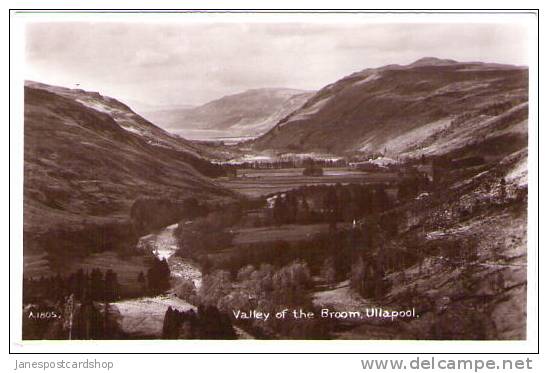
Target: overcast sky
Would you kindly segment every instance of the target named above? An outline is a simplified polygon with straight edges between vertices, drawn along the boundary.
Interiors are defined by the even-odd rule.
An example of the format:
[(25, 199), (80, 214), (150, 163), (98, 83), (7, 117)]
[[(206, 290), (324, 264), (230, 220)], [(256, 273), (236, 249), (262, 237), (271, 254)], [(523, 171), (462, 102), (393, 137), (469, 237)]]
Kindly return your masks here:
[(527, 65), (526, 30), (520, 26), (507, 24), (387, 24), (249, 23), (245, 24), (225, 23), (204, 24), (96, 23), (32, 23), (27, 25), (26, 44), (27, 78), (47, 83), (73, 87), (78, 83), (85, 89), (94, 90), (133, 103), (162, 105), (200, 104), (222, 96), (253, 88), (268, 87), (283, 87), (305, 89), (318, 89), (356, 71), (392, 63), (406, 64), (425, 56), (455, 59), (461, 61), (482, 61)]

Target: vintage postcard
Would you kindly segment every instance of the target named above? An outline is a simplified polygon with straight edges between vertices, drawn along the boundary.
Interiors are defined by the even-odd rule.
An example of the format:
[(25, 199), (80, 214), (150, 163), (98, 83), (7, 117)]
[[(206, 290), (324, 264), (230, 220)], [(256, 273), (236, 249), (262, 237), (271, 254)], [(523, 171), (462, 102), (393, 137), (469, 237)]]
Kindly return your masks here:
[(532, 122), (531, 90), (537, 89), (530, 70), (536, 63), (535, 14), (439, 14), (435, 13), (373, 14), (366, 12), (181, 12), (162, 13), (20, 12), (13, 16), (18, 21), (22, 55), (20, 67), (21, 120), (9, 123), (24, 135), (22, 195), (22, 247), (10, 247), (11, 255), (22, 255), (21, 277), (10, 279), (22, 284), (18, 309), (22, 342), (41, 340), (351, 340), (492, 341), (528, 339), (528, 271), (537, 254), (528, 237), (529, 171), (529, 142), (538, 125)]

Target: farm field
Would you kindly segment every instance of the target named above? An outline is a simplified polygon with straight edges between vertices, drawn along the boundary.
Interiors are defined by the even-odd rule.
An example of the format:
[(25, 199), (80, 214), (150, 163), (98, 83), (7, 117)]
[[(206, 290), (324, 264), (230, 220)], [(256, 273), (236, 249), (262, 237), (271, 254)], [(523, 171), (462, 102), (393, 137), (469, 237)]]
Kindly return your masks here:
[[(274, 226), (251, 228), (244, 228), (235, 230), (234, 244), (238, 245), (259, 243), (264, 242), (269, 242), (281, 240), (288, 242), (304, 240), (309, 239), (318, 234), (329, 232), (329, 224), (325, 223), (320, 224), (295, 224), (278, 226)], [(344, 225), (350, 225), (350, 223), (338, 223), (337, 227), (341, 227)]]
[(223, 186), (250, 197), (258, 197), (274, 193), (281, 192), (307, 185), (330, 185), (335, 184), (388, 182), (397, 179), (397, 175), (393, 173), (371, 173), (341, 168), (324, 168), (324, 176), (302, 176), (304, 168), (288, 168), (286, 169), (250, 169), (238, 170), (237, 178), (233, 179), (224, 178), (220, 182)]

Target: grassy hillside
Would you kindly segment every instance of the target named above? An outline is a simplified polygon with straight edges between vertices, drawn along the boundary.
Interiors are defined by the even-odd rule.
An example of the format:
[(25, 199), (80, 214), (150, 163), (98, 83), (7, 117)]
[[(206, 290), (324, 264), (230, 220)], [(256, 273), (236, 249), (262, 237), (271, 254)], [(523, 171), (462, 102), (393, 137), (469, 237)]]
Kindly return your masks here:
[[(47, 252), (51, 259), (67, 256), (73, 257), (91, 252), (132, 247), (136, 242), (137, 236), (130, 218), (131, 205), (140, 197), (158, 197), (179, 201), (189, 197), (196, 197), (203, 200), (230, 198), (231, 194), (215, 183), (210, 177), (222, 173), (221, 169), (200, 156), (200, 150), (154, 126), (117, 101), (97, 94), (30, 83), (25, 87), (24, 212), (25, 254)], [(161, 213), (151, 208), (149, 214)]]
[(367, 69), (344, 78), (321, 89), (299, 109), (282, 120), (269, 132), (255, 141), (254, 148), (259, 150), (274, 149), (280, 152), (319, 152), (341, 154), (356, 152), (365, 153), (385, 152), (390, 155), (440, 154), (464, 146), (481, 144), (484, 140), (504, 135), (511, 137), (513, 141), (526, 142), (528, 104), (528, 69), (516, 66), (480, 63), (465, 63), (427, 58), (406, 66), (392, 65), (374, 69)]

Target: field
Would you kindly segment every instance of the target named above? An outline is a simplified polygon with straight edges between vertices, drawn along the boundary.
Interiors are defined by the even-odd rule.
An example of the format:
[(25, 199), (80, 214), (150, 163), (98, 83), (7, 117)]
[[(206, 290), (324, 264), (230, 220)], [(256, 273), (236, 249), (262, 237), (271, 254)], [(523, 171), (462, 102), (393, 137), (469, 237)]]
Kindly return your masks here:
[(119, 324), (124, 332), (134, 337), (149, 337), (160, 338), (162, 334), (163, 320), (166, 310), (171, 307), (180, 311), (185, 311), (196, 308), (192, 305), (172, 295), (162, 295), (154, 297), (146, 297), (137, 299), (125, 300), (110, 304), (119, 311), (120, 319)]
[[(296, 225), (298, 224), (262, 227), (254, 228), (243, 228), (235, 231), (234, 244), (238, 245), (259, 243), (264, 242), (269, 242), (281, 240), (289, 242), (309, 239), (318, 234), (329, 232), (329, 224), (325, 223), (321, 224)], [(342, 226), (343, 224), (339, 222), (338, 226)]]
[[(151, 338), (156, 339), (161, 338), (164, 318), (165, 313), (168, 307), (181, 311), (196, 310), (195, 306), (170, 294), (153, 297), (146, 297), (116, 302), (110, 305), (117, 311), (118, 324), (124, 332), (133, 338)], [(238, 327), (234, 326), (235, 331), (238, 339), (253, 339), (253, 337)]]
[(393, 173), (372, 173), (342, 168), (324, 168), (324, 176), (302, 176), (303, 168), (288, 168), (286, 169), (248, 169), (238, 170), (237, 178), (231, 179), (226, 178), (222, 179), (221, 184), (226, 187), (250, 197), (258, 197), (274, 193), (293, 189), (307, 185), (330, 185), (339, 183), (343, 184), (354, 183), (367, 183), (384, 182), (396, 180), (397, 175)]

